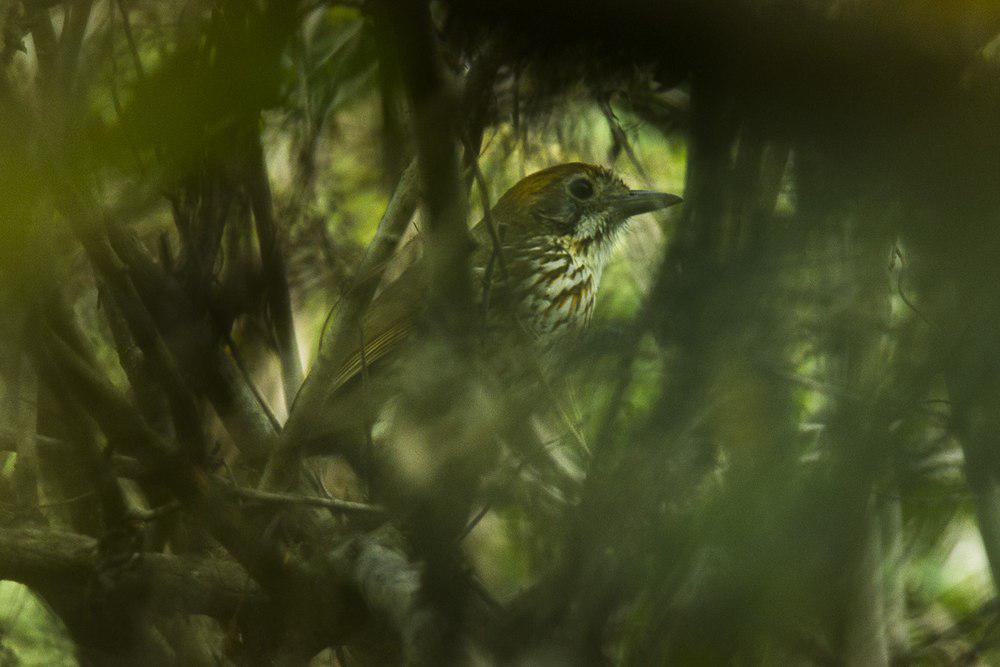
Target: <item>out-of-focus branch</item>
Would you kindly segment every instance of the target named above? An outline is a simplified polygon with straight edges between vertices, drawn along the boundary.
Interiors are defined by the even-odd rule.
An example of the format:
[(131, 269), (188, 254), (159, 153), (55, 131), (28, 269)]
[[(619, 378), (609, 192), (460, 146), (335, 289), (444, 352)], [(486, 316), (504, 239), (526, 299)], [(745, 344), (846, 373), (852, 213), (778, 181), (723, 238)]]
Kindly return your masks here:
[[(54, 361), (67, 355), (69, 350), (54, 351), (52, 346), (60, 346), (61, 342), (56, 336), (45, 331), (48, 327), (43, 327), (42, 335), (43, 343), (34, 350), (39, 373), (62, 402), (64, 410), (76, 433), (74, 443), (87, 480), (97, 491), (105, 524), (112, 527), (124, 521), (126, 510), (126, 501), (111, 470), (106, 464), (98, 442), (98, 433), (86, 417), (86, 413), (72, 393), (66, 390), (68, 384), (63, 369)], [(66, 457), (45, 457), (50, 460), (64, 462)]]
[(612, 107), (609, 95), (600, 95), (597, 101), (600, 109), (606, 120), (613, 139), (612, 153), (623, 150), (634, 168), (644, 183), (650, 183), (650, 177), (638, 159), (630, 141)]
[(69, 219), (94, 268), (109, 285), (111, 294), (126, 320), (136, 343), (156, 370), (159, 379), (169, 401), (178, 435), (196, 461), (206, 454), (205, 436), (202, 430), (200, 409), (173, 355), (162, 338), (155, 322), (124, 267), (115, 255), (97, 222), (89, 218), (80, 201), (71, 201), (66, 206)]
[(252, 461), (259, 461), (268, 455), (276, 430), (274, 423), (235, 361), (225, 350), (217, 348), (210, 353), (208, 362), (203, 378), (205, 391), (235, 443), (243, 455)]
[[(0, 450), (14, 452), (18, 451), (19, 433), (16, 429), (12, 430), (0, 429)], [(64, 447), (71, 446), (66, 442), (49, 436), (33, 433), (31, 438), (35, 446), (47, 446)], [(34, 409), (32, 404), (32, 410)]]
[(462, 140), (465, 145), (463, 163), (466, 168), (470, 167), (478, 160), (482, 145), (483, 134), (491, 119), (495, 100), (494, 85), (502, 59), (502, 52), (497, 42), (489, 42), (471, 67), (464, 81), (461, 99), (463, 134)]
[(159, 463), (173, 459), (177, 453), (176, 448), (149, 428), (133, 406), (105, 378), (100, 375), (63, 341), (54, 336), (49, 336), (45, 342), (45, 354), (39, 356), (51, 367), (58, 368), (68, 389), (77, 395), (101, 428), (109, 438), (140, 443), (145, 447), (144, 455), (154, 458)]
[[(321, 639), (335, 644), (347, 640), (366, 641), (366, 634), (352, 635), (370, 621), (359, 622), (359, 616), (369, 613), (397, 633), (408, 656), (421, 656), (420, 644), (435, 632), (434, 615), (422, 608), (418, 597), (420, 568), (406, 560), (396, 534), (385, 530), (344, 543), (318, 563), (306, 598), (326, 599), (326, 603), (312, 608), (313, 616), (301, 619), (308, 627), (297, 628), (304, 633), (316, 632)], [(116, 600), (142, 599), (147, 612), (202, 614), (230, 623), (234, 618), (257, 623), (264, 622), (275, 599), (238, 564), (223, 558), (194, 558), (146, 552), (115, 575)], [(72, 533), (32, 530), (0, 529), (0, 578), (22, 582), (44, 596), (68, 622), (90, 620), (83, 617), (94, 613), (93, 586), (99, 568), (97, 540)], [(351, 617), (336, 615), (331, 620), (340, 620), (340, 626), (325, 626), (327, 608), (348, 609), (347, 600), (337, 601), (338, 596), (350, 591), (350, 601), (363, 600), (366, 613), (355, 607)]]
[(158, 431), (166, 435), (172, 435), (173, 428), (166, 399), (151, 373), (148, 365), (142, 352), (135, 343), (124, 317), (114, 299), (104, 298), (101, 303), (113, 339), (119, 362), (127, 377), (135, 395), (136, 401), (146, 420)]
[[(192, 380), (212, 403), (234, 441), (244, 455), (252, 459), (261, 459), (268, 450), (268, 444), (275, 432), (273, 424), (236, 364), (215, 341), (206, 339), (186, 342), (195, 347), (194, 353), (183, 359)], [(115, 253), (128, 268), (129, 273), (143, 302), (148, 304), (169, 294), (173, 301), (171, 308), (193, 319), (193, 306), (177, 285), (172, 283), (142, 249), (136, 238), (112, 224), (108, 230)]]
[[(36, 506), (39, 500), (37, 486), (38, 478), (37, 441), (39, 437), (36, 427), (37, 421), (37, 401), (38, 391), (36, 374), (22, 353), (21, 345), (16, 345), (11, 360), (13, 379), (6, 388), (9, 393), (6, 397), (11, 407), (13, 429), (9, 436), (9, 450), (17, 453), (16, 467), (14, 471), (14, 480), (18, 506)], [(0, 441), (7, 439), (4, 433), (0, 433)]]
[(34, 41), (41, 74), (46, 77), (50, 77), (54, 74), (53, 70), (58, 57), (58, 45), (55, 30), (48, 12), (48, 5), (36, 2), (24, 2), (27, 21)]
[(440, 61), (428, 6), (423, 3), (388, 3), (377, 12), (379, 19), (385, 22), (396, 39), (394, 55), (412, 112), (412, 126), (418, 164), (428, 240), (426, 254), (430, 277), (429, 307), (431, 320), (458, 339), (471, 330), (474, 317), (472, 284), (469, 261), (474, 247), (469, 236), (467, 220), (468, 206), (466, 191), (462, 183), (458, 156), (461, 134), (459, 98)]
[[(342, 639), (359, 612), (351, 607), (353, 598), (342, 599), (341, 592), (357, 592), (366, 602), (366, 607), (379, 613), (389, 607), (405, 639), (414, 636), (416, 626), (425, 627), (409, 617), (418, 615), (414, 608), (412, 585), (406, 583), (413, 575), (413, 568), (402, 554), (374, 544), (355, 550), (348, 548), (333, 553), (320, 570), (302, 568), (296, 559), (248, 527), (227, 497), (232, 491), (175, 457), (172, 448), (144, 423), (133, 407), (65, 343), (54, 338), (48, 344), (52, 363), (64, 371), (69, 389), (85, 404), (102, 429), (118, 437), (133, 437), (143, 442), (140, 450), (160, 464), (159, 470), (191, 516), (205, 521), (211, 531), (261, 586), (250, 583), (248, 575), (234, 565), (217, 567), (214, 582), (223, 575), (227, 582), (238, 578), (232, 572), (241, 573), (236, 584), (248, 587), (247, 601), (262, 605), (261, 589), (285, 590), (295, 604), (306, 608), (322, 598), (322, 610), (310, 622), (333, 641)], [(60, 583), (62, 573), (76, 572), (72, 582), (84, 581), (93, 561), (93, 542), (74, 536), (58, 535), (59, 548), (39, 548), (39, 539), (26, 539), (25, 545), (0, 534), (0, 576), (17, 579), (44, 592), (52, 590), (67, 596), (72, 592)], [(306, 504), (369, 514), (379, 510), (365, 504), (239, 490), (236, 495), (257, 501)], [(213, 615), (229, 601), (225, 594), (235, 584), (220, 585), (224, 590), (197, 588), (194, 593), (176, 594), (182, 601), (193, 595), (190, 612)], [(134, 575), (136, 581), (158, 581), (159, 571), (142, 570)], [(138, 514), (135, 518), (146, 521), (174, 509), (162, 509)], [(141, 566), (170, 557), (148, 553), (138, 560)], [(184, 569), (180, 567), (167, 569), (168, 575)], [(398, 597), (409, 591), (409, 597)]]
[(92, 12), (93, 0), (78, 0), (67, 6), (67, 14), (60, 37), (60, 61), (59, 65), (61, 81), (64, 90), (68, 90), (74, 79), (86, 29)]
[(342, 513), (367, 515), (379, 517), (384, 515), (384, 511), (380, 506), (328, 497), (309, 496), (269, 492), (248, 488), (243, 488), (231, 485), (223, 486), (226, 492), (243, 499), (270, 504), (286, 504), (319, 507), (330, 509)]
[(133, 64), (136, 70), (136, 73), (140, 80), (145, 79), (145, 71), (138, 50), (135, 38), (132, 30), (127, 8), (123, 0), (117, 0), (116, 3), (122, 17), (122, 28), (133, 60)]
[(136, 451), (151, 467), (159, 470), (174, 493), (192, 515), (204, 521), (215, 536), (261, 583), (276, 584), (297, 565), (279, 546), (264, 538), (244, 522), (238, 512), (206, 475), (181, 457), (177, 448), (149, 427), (135, 409), (110, 383), (91, 368), (63, 342), (53, 337), (47, 344), (52, 363), (64, 373), (71, 391), (109, 437), (136, 442)]
[(292, 314), (290, 294), (284, 258), (280, 249), (278, 225), (275, 219), (271, 190), (259, 136), (255, 136), (251, 142), (248, 166), (248, 184), (249, 196), (256, 226), (265, 280), (265, 288), (271, 322), (280, 360), (286, 405), (291, 406), (302, 382), (303, 374)]
[(239, 349), (232, 337), (233, 336), (226, 336), (226, 345), (236, 367), (240, 372), (246, 386), (253, 395), (260, 409), (266, 416), (275, 432), (280, 431), (281, 425), (277, 418), (273, 413), (266, 401), (264, 397), (254, 383), (250, 370), (243, 360)]
[(690, 96), (685, 92), (676, 89), (661, 93), (645, 90), (640, 91), (630, 90), (621, 98), (621, 103), (630, 111), (643, 121), (665, 135), (669, 135), (686, 126), (690, 120)]
[[(184, 373), (174, 351), (168, 347), (146, 298), (151, 290), (141, 293), (129, 270), (135, 266), (138, 278), (163, 286), (162, 274), (136, 245), (131, 237), (100, 221), (96, 213), (100, 208), (74, 187), (74, 179), (67, 176), (53, 158), (55, 174), (56, 200), (71, 224), (93, 267), (108, 287), (108, 292), (127, 324), (133, 339), (153, 370), (169, 401), (177, 434), (193, 460), (198, 461), (208, 453), (199, 405), (189, 385), (189, 378), (203, 378), (206, 389), (214, 388), (215, 399), (223, 404), (219, 411), (225, 417), (234, 411), (223, 409), (237, 406), (239, 414), (261, 414), (246, 430), (253, 437), (239, 443), (258, 455), (265, 449), (264, 443), (273, 431), (252, 394), (245, 386), (238, 370), (215, 341), (201, 341), (205, 346), (200, 353), (180, 360), (189, 366)], [(178, 291), (172, 290), (170, 294), (177, 297)], [(195, 313), (190, 307), (185, 313)]]
[[(118, 593), (143, 597), (148, 603), (165, 612), (174, 612), (179, 608), (190, 614), (204, 614), (226, 622), (242, 612), (262, 609), (267, 603), (267, 598), (262, 590), (238, 564), (224, 559), (203, 559), (149, 553), (134, 561), (130, 568), (122, 571), (116, 583)], [(92, 585), (97, 572), (98, 556), (97, 540), (72, 533), (18, 529), (0, 529), (0, 578), (18, 581), (37, 591), (60, 611), (86, 609), (86, 602), (92, 598)], [(143, 594), (153, 590), (156, 595)]]
[[(465, 527), (483, 466), (488, 464), (489, 435), (477, 428), (485, 422), (467, 398), (477, 392), (477, 379), (468, 372), (473, 355), (477, 321), (471, 267), (474, 245), (468, 229), (468, 191), (462, 176), (459, 150), (464, 138), (471, 145), (470, 157), (478, 145), (476, 138), (464, 136), (459, 92), (441, 57), (428, 3), (381, 3), (374, 8), (375, 20), (381, 21), (395, 38), (389, 57), (399, 73), (411, 113), (411, 127), (420, 179), (423, 229), (426, 239), (424, 259), (428, 274), (427, 319), (429, 337), (436, 343), (420, 350), (426, 361), (440, 367), (434, 377), (421, 378), (421, 389), (434, 399), (421, 398), (419, 409), (412, 406), (413, 393), (401, 399), (423, 424), (422, 436), (443, 447), (435, 452), (434, 482), (416, 489), (400, 470), (384, 470), (389, 504), (401, 518), (415, 554), (424, 564), (417, 598), (436, 615), (430, 632), (418, 630), (411, 662), (439, 665), (463, 661), (463, 621), (470, 591), (456, 571), (458, 539)], [(450, 419), (462, 423), (461, 428), (435, 433), (435, 429)], [(446, 384), (457, 400), (443, 391)]]
[(441, 628), (436, 615), (421, 603), (421, 568), (409, 562), (402, 554), (399, 535), (392, 528), (385, 528), (375, 533), (354, 539), (338, 548), (327, 561), (332, 571), (349, 581), (357, 588), (373, 616), (394, 630), (401, 642), (407, 664), (424, 664), (429, 653), (428, 648), (437, 641)]
[(329, 388), (345, 359), (351, 354), (361, 316), (375, 294), (383, 273), (415, 211), (417, 199), (417, 167), (411, 163), (404, 171), (388, 204), (357, 273), (358, 281), (342, 298), (337, 308), (337, 316), (323, 337), (315, 364), (293, 405), (288, 419), (269, 460), (260, 484), (260, 489), (275, 490), (289, 488), (297, 463), (299, 449), (310, 428), (310, 420), (330, 397)]
[[(964, 377), (974, 376), (969, 365), (949, 377), (953, 399), (952, 426), (961, 439), (966, 481), (970, 490), (977, 517), (978, 527), (989, 564), (990, 572), (994, 582), (1000, 581), (1000, 476), (994, 452), (1000, 433), (995, 415), (995, 404), (986, 403), (979, 395), (963, 392), (959, 373), (964, 371)], [(977, 387), (981, 394), (987, 394), (981, 388)], [(974, 363), (979, 364), (982, 360), (976, 359)], [(968, 347), (976, 349), (966, 341)]]
[(149, 509), (146, 509), (134, 506), (129, 508), (126, 515), (128, 519), (144, 522), (154, 521), (163, 517), (168, 516), (180, 510), (182, 507), (180, 503), (176, 501), (171, 501), (163, 505)]

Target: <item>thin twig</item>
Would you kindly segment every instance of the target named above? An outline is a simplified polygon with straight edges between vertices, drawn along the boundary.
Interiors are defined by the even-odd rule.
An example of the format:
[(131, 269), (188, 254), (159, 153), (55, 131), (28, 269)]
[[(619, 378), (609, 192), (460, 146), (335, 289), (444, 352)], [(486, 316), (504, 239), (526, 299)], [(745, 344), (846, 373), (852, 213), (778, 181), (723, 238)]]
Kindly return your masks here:
[(244, 379), (247, 386), (256, 399), (262, 410), (276, 432), (280, 432), (281, 428), (281, 424), (278, 420), (255, 384), (252, 380), (249, 370), (242, 359), (242, 355), (233, 340), (231, 335), (227, 331), (226, 338), (226, 344), (236, 365)]
[[(16, 431), (9, 429), (0, 429), (0, 451), (6, 451), (17, 452), (17, 439), (20, 437)], [(42, 434), (34, 433), (32, 437), (36, 445), (59, 447), (68, 447), (72, 446), (70, 442)]]
[(646, 183), (650, 183), (650, 178), (641, 164), (636, 155), (626, 134), (612, 108), (610, 102), (610, 95), (604, 95), (599, 98), (598, 104), (609, 125), (610, 130), (615, 144), (624, 150), (629, 160), (642, 180)]
[(132, 56), (135, 68), (140, 81), (145, 78), (145, 73), (131, 27), (126, 7), (123, 0), (115, 0), (122, 17), (123, 31)]
[(492, 508), (492, 502), (487, 501), (472, 519), (467, 524), (458, 538), (458, 541), (462, 541), (469, 535), (488, 513)]
[(559, 395), (548, 379), (537, 357), (533, 362), (532, 366), (538, 380), (542, 387), (548, 394), (558, 414), (564, 425), (573, 437), (584, 453), (589, 454), (590, 450), (585, 437), (562, 402)]
[(235, 486), (223, 481), (222, 488), (230, 494), (249, 500), (266, 503), (281, 504), (291, 504), (322, 507), (346, 513), (365, 514), (379, 516), (384, 515), (384, 509), (380, 506), (334, 498), (329, 498), (270, 492), (250, 488)]
[[(364, 428), (365, 438), (364, 469), (361, 471), (365, 479), (366, 492), (370, 495), (372, 487), (374, 452), (374, 445), (372, 435), (373, 425), (373, 417), (370, 410), (365, 409), (365, 421)], [(365, 408), (371, 405), (370, 379), (367, 358), (366, 342), (364, 332), (364, 328), (359, 321), (359, 352), (361, 367), (362, 390), (364, 399), (363, 404)]]
[(97, 496), (96, 495), (96, 491), (90, 490), (72, 497), (40, 503), (35, 507), (39, 509), (44, 509), (68, 505)]
[[(902, 269), (897, 274), (896, 286), (898, 295), (905, 305), (913, 312), (917, 315), (919, 319), (932, 328), (935, 326), (914, 303), (909, 298), (905, 292), (903, 285), (903, 280)], [(904, 262), (904, 257), (898, 247), (893, 247), (893, 254), (899, 258), (900, 268)]]
[(279, 358), (286, 405), (290, 406), (302, 385), (303, 373), (296, 334), (286, 267), (279, 240), (278, 222), (275, 216), (272, 192), (264, 158), (260, 137), (256, 135), (250, 142), (246, 182), (257, 233), (257, 237), (263, 271), (266, 281), (264, 290), (267, 301), (270, 324)]
[[(503, 251), (501, 238), (492, 218), (492, 206), (488, 186), (479, 164), (478, 158), (471, 160), (471, 167), (481, 201), (483, 212), (483, 220), (492, 241), (493, 249), (483, 277), (482, 312), (484, 320), (489, 309), (493, 272), (495, 263), (499, 264), (501, 272), (501, 278), (506, 283), (510, 277)], [(471, 145), (467, 145), (467, 149), (471, 151)]]
[(182, 506), (178, 501), (174, 500), (168, 502), (161, 506), (149, 509), (145, 509), (137, 507), (130, 508), (127, 515), (128, 518), (136, 521), (149, 522), (159, 519), (174, 513), (180, 510)]

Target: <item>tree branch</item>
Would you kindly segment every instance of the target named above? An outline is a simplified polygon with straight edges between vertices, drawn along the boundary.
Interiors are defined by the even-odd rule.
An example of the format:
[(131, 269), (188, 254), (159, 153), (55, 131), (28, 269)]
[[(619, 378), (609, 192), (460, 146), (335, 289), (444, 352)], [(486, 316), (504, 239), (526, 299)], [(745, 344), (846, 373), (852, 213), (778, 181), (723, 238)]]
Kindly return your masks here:
[[(213, 558), (193, 558), (160, 554), (145, 553), (141, 555), (116, 583), (118, 591), (126, 595), (144, 596), (148, 603), (162, 611), (174, 611), (178, 608), (189, 614), (205, 614), (226, 622), (243, 610), (259, 610), (269, 602), (262, 590), (236, 562)], [(61, 612), (70, 609), (79, 610), (85, 607), (92, 594), (92, 587), (98, 564), (98, 540), (78, 534), (36, 530), (0, 528), (0, 578), (18, 581), (37, 591)]]
[(223, 487), (226, 492), (243, 499), (272, 504), (291, 504), (326, 508), (343, 513), (367, 515), (378, 517), (384, 516), (384, 511), (380, 506), (329, 497), (308, 496), (278, 493), (240, 487), (233, 485), (227, 485)]
[(278, 226), (274, 216), (272, 196), (259, 136), (254, 136), (251, 142), (248, 169), (248, 190), (256, 226), (265, 280), (265, 291), (268, 302), (270, 318), (281, 364), (284, 393), (286, 405), (290, 407), (303, 381), (303, 374), (295, 331), (286, 269), (278, 238)]

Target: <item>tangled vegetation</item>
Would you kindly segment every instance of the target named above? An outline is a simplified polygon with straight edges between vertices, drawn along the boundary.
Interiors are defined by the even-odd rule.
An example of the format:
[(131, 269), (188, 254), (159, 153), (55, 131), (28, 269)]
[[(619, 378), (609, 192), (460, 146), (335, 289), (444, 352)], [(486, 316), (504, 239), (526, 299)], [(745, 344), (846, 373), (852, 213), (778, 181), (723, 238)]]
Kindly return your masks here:
[[(434, 0), (0, 0), (0, 651), (3, 664), (853, 664), (988, 664), (999, 659), (1000, 475), (1000, 6), (984, 0), (660, 0)], [(477, 308), (484, 301), (467, 234), (511, 185), (541, 168), (574, 161), (604, 165), (633, 187), (684, 194), (684, 205), (632, 218), (605, 270), (591, 326), (543, 354), (485, 344)], [(387, 372), (362, 352), (374, 303), (426, 264), (423, 324)]]

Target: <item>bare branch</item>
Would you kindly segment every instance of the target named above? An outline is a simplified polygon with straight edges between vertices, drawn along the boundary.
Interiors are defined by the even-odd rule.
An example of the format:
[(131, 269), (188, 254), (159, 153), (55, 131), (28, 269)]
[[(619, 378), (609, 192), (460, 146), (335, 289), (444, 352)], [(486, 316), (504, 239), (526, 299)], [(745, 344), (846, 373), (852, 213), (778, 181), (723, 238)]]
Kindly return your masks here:
[(269, 312), (280, 360), (286, 405), (291, 405), (303, 379), (303, 374), (295, 331), (286, 269), (278, 238), (278, 225), (275, 219), (271, 190), (259, 136), (255, 136), (251, 142), (248, 169), (248, 190), (257, 230), (265, 280), (265, 289), (269, 307)]
[(223, 486), (226, 492), (241, 498), (264, 503), (279, 504), (289, 504), (327, 508), (342, 513), (369, 515), (381, 518), (386, 513), (380, 506), (328, 497), (308, 496), (270, 492), (247, 488), (239, 487), (229, 484)]

